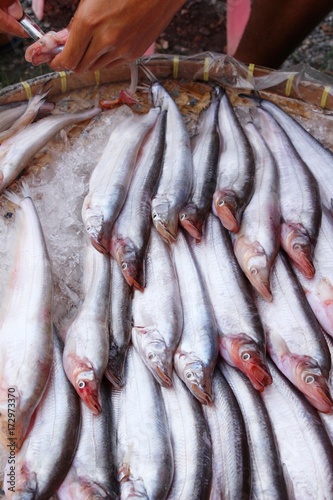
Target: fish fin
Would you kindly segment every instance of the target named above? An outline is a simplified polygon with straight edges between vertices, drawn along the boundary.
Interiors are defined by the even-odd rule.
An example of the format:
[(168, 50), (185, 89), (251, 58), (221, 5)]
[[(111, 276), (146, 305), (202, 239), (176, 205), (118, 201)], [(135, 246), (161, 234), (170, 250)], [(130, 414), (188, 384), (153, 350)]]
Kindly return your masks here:
[(283, 354), (290, 354), (290, 351), (284, 339), (276, 331), (272, 330), (268, 331), (270, 332), (266, 332), (267, 340), (267, 350), (270, 355), (270, 356), (275, 355), (279, 356)]

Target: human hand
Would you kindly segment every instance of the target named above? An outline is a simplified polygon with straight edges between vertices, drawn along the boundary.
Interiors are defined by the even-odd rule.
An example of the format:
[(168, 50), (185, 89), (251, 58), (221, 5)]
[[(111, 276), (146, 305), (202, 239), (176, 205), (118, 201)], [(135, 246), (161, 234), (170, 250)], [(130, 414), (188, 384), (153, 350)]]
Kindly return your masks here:
[(0, 0), (0, 32), (19, 37), (24, 38), (29, 37), (20, 25), (17, 20), (21, 18), (23, 14), (22, 8), (18, 0)]
[(140, 57), (156, 39), (169, 23), (179, 8), (184, 4), (185, 0), (139, 0), (88, 0), (81, 0), (77, 10), (68, 28), (69, 34), (63, 51), (50, 62), (50, 66), (55, 70), (65, 69), (80, 72), (99, 69), (103, 67), (111, 67)]

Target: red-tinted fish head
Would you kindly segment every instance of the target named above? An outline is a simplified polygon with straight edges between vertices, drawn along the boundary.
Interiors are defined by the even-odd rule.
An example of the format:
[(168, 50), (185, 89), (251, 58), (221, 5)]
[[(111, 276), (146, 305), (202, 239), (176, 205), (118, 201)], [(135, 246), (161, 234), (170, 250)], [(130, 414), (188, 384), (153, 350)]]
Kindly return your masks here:
[(96, 377), (95, 373), (93, 369), (79, 368), (74, 371), (74, 386), (78, 394), (83, 401), (92, 413), (96, 415), (100, 413), (102, 408), (101, 404), (100, 387), (100, 381)]
[(220, 352), (222, 357), (232, 366), (237, 368), (248, 377), (255, 389), (262, 392), (266, 386), (272, 384), (272, 378), (265, 359), (265, 352), (254, 340), (244, 333), (241, 333), (237, 335), (227, 335), (220, 338)]
[(202, 215), (199, 211), (196, 205), (190, 203), (184, 207), (181, 211), (179, 215), (179, 219), (180, 223), (185, 230), (194, 238), (198, 241), (201, 241), (202, 235), (202, 229), (204, 220)]
[(327, 384), (327, 380), (324, 376), (319, 366), (315, 360), (308, 356), (294, 356), (295, 360), (295, 373), (296, 377), (295, 384), (313, 406), (319, 411), (325, 413), (331, 413), (333, 409), (333, 401)]
[(297, 268), (308, 279), (314, 278), (315, 270), (313, 263), (313, 246), (310, 238), (307, 232), (301, 224), (296, 225), (282, 224), (281, 239), (281, 244)]
[(178, 233), (178, 215), (175, 211), (170, 209), (169, 204), (166, 202), (155, 206), (152, 211), (152, 216), (153, 222), (157, 230), (161, 236), (167, 243), (172, 244), (176, 240)]
[(239, 228), (239, 212), (237, 198), (236, 194), (230, 190), (228, 191), (215, 191), (213, 198), (213, 209), (214, 213), (218, 216), (224, 227), (234, 233), (238, 232)]
[(115, 257), (122, 271), (124, 277), (129, 285), (140, 291), (143, 291), (145, 283), (144, 282), (144, 264), (143, 259), (139, 257), (135, 245), (131, 241), (127, 239), (128, 240), (118, 240), (117, 245), (115, 253)]

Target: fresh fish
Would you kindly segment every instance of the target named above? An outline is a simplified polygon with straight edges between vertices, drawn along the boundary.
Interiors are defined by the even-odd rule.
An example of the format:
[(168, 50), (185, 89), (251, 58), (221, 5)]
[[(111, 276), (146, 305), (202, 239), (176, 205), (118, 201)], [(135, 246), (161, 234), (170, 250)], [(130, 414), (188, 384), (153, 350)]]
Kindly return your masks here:
[(212, 208), (215, 215), (218, 216), (224, 226), (229, 230), (236, 233), (240, 228), (242, 215), (253, 194), (255, 171), (255, 165), (252, 150), (248, 140), (232, 107), (229, 99), (227, 93), (224, 93), (220, 103), (218, 119), (219, 131), (221, 144), (218, 168), (218, 174), (216, 190), (213, 197), (213, 203)]
[(313, 260), (313, 256), (321, 221), (321, 205), (319, 189), (317, 182), (313, 175), (299, 155), (283, 130), (273, 117), (263, 109), (259, 108), (258, 112), (260, 119), (260, 132), (275, 159), (279, 174), (281, 221), (281, 245), (295, 265), (306, 278), (313, 278), (315, 271)]
[(235, 397), (220, 370), (216, 369), (214, 373), (213, 381), (214, 403), (203, 407), (204, 414), (209, 427), (212, 443), (213, 458), (212, 461), (213, 470), (210, 496), (210, 500), (224, 499), (228, 500), (248, 498), (251, 484), (250, 475), (250, 468), (246, 432), (242, 415)]
[(329, 499), (333, 497), (333, 448), (329, 442), (327, 434), (320, 421), (318, 414), (305, 399), (285, 378), (273, 364), (268, 362), (273, 376), (273, 384), (263, 392), (262, 397), (271, 421), (285, 477), (288, 494), (285, 498), (306, 499)]
[(176, 239), (178, 232), (178, 216), (180, 211), (188, 201), (190, 195), (192, 184), (192, 159), (189, 134), (182, 116), (176, 104), (160, 83), (156, 82), (151, 87), (152, 98), (155, 106), (161, 106), (162, 110), (167, 110), (167, 115), (165, 145), (165, 149), (163, 161), (162, 172), (157, 191), (152, 201), (152, 216), (154, 225), (165, 241), (172, 244)]
[(46, 389), (33, 417), (33, 423), (21, 449), (17, 452), (11, 462), (7, 461), (5, 473), (5, 477), (9, 476), (11, 471), (10, 467), (14, 465), (15, 471), (15, 480), (13, 485), (7, 482), (4, 483), (6, 498), (17, 499), (28, 499), (35, 498), (47, 500), (54, 494), (64, 479), (71, 465), (76, 450), (80, 428), (80, 406), (79, 399), (72, 386), (65, 375), (62, 364), (62, 349), (61, 342), (55, 332), (54, 337), (54, 357), (50, 377)]
[(196, 398), (203, 404), (207, 404), (213, 401), (211, 384), (218, 353), (218, 332), (213, 309), (203, 279), (193, 258), (192, 253), (183, 233), (180, 232), (176, 242), (172, 246), (174, 263), (180, 287), (180, 294), (184, 318), (183, 331), (174, 358), (174, 364), (176, 372)]
[(96, 249), (104, 253), (109, 253), (112, 227), (122, 208), (132, 179), (139, 149), (146, 135), (155, 123), (160, 112), (160, 108), (153, 108), (145, 115), (130, 115), (121, 120), (112, 130), (110, 137), (98, 163), (92, 173), (89, 184), (89, 191), (85, 197), (82, 209), (82, 218), (86, 229), (91, 238), (92, 243)]
[(161, 169), (164, 146), (166, 118), (166, 112), (162, 112), (159, 116), (144, 143), (139, 157), (132, 182), (124, 205), (121, 212), (112, 229), (110, 252), (117, 261), (128, 284), (142, 291), (145, 285), (144, 261), (151, 228), (151, 201), (156, 191)]
[(128, 354), (126, 364), (126, 382), (122, 390), (112, 389), (112, 407), (115, 415), (114, 419), (116, 423), (117, 463), (118, 479), (120, 483), (121, 499), (134, 498), (146, 498), (150, 500), (166, 500), (172, 480), (174, 468), (169, 428), (159, 385), (141, 360), (135, 349), (131, 347)]
[(280, 216), (279, 193), (279, 180), (276, 165), (273, 157), (253, 123), (247, 123), (245, 129), (254, 151), (256, 169), (255, 178), (255, 190), (251, 200), (245, 209), (239, 231), (233, 237), (234, 252), (240, 266), (253, 286), (266, 301), (272, 301), (272, 294), (270, 288), (270, 274), (271, 268), (280, 246)]
[(294, 266), (295, 272), (302, 287), (312, 310), (321, 326), (327, 333), (333, 337), (333, 222), (332, 215), (326, 207), (322, 205), (322, 219), (317, 242), (314, 254), (314, 265), (316, 269), (316, 273), (312, 279), (305, 278)]
[(199, 122), (197, 134), (192, 141), (193, 177), (193, 183), (191, 195), (188, 204), (181, 211), (179, 215), (180, 224), (185, 228), (192, 237), (199, 241), (201, 240), (203, 227), (208, 213), (211, 207), (213, 194), (216, 186), (217, 168), (219, 149), (219, 137), (217, 129), (217, 122), (220, 98), (221, 98), (221, 89), (217, 86), (212, 93), (211, 103), (207, 109), (203, 111), (199, 118)]
[(109, 359), (105, 375), (111, 383), (117, 387), (122, 387), (124, 382), (124, 370), (127, 353), (131, 339), (132, 323), (132, 289), (124, 279), (122, 272), (116, 261), (111, 259), (111, 282), (110, 301), (109, 308), (110, 312), (109, 327), (110, 338), (109, 343)]
[(270, 384), (272, 380), (266, 361), (266, 343), (265, 336), (259, 315), (250, 292), (250, 286), (238, 264), (234, 255), (231, 242), (227, 231), (213, 215), (209, 214), (206, 223), (206, 230), (201, 244), (192, 243), (191, 247), (202, 275), (205, 279), (208, 292), (214, 310), (219, 332), (219, 347), (221, 355), (228, 363), (242, 371), (249, 379), (255, 389), (262, 391), (266, 385)]
[(172, 388), (162, 388), (162, 395), (169, 424), (174, 461), (174, 473), (171, 487), (168, 493), (168, 500), (200, 500), (209, 498), (212, 472), (212, 445), (208, 426), (203, 414), (202, 408), (200, 404), (187, 389), (174, 372), (172, 380)]
[(306, 164), (318, 182), (322, 203), (333, 212), (333, 179), (332, 175), (333, 163), (333, 154), (308, 132), (295, 120), (275, 104), (267, 100), (260, 100), (260, 106), (272, 115), (285, 131), (300, 156)]
[(284, 254), (279, 254), (276, 260), (271, 279), (274, 298), (272, 302), (268, 303), (258, 296), (256, 301), (267, 337), (267, 348), (272, 359), (281, 372), (294, 384), (319, 411), (329, 413), (333, 407), (333, 403), (327, 385), (327, 380), (331, 364), (328, 348), (319, 326), (307, 302), (304, 294)]
[(28, 101), (22, 101), (15, 103), (10, 106), (5, 105), (0, 107), (0, 133), (6, 130), (13, 125), (13, 124), (25, 111), (28, 105)]
[(108, 384), (104, 380), (101, 385), (101, 393), (103, 410), (100, 414), (94, 415), (81, 400), (81, 418), (82, 420), (78, 446), (76, 452), (73, 462), (66, 477), (57, 492), (58, 500), (85, 500), (100, 499), (117, 500), (120, 498), (119, 493), (119, 486), (116, 479), (115, 460), (115, 449), (113, 448), (112, 437), (115, 425), (112, 419), (112, 415)]
[[(326, 414), (319, 412), (319, 415), (322, 421), (327, 433), (329, 436), (332, 446), (333, 444), (333, 413), (327, 414)], [(331, 359), (331, 363), (333, 364), (333, 339), (328, 335), (324, 332), (323, 333), (329, 349)], [(330, 391), (331, 395), (333, 395), (333, 374), (332, 365), (331, 367), (331, 368), (328, 380), (328, 384)]]
[(0, 441), (7, 448), (9, 438), (20, 448), (28, 430), (31, 418), (45, 390), (51, 369), (53, 354), (52, 297), (53, 288), (50, 262), (40, 222), (27, 185), (23, 183), (21, 196), (7, 191), (5, 196), (19, 207), (15, 211), (16, 237), (13, 264), (4, 296), (0, 318)]
[(77, 315), (65, 335), (65, 344), (63, 356), (64, 369), (68, 378), (83, 401), (94, 414), (98, 414), (101, 410), (100, 384), (108, 362), (109, 350), (109, 331), (108, 326), (110, 278), (110, 257), (95, 251), (89, 241), (85, 242), (85, 260), (83, 274), (83, 301)]
[(246, 431), (249, 450), (251, 475), (250, 498), (258, 500), (284, 500), (288, 497), (282, 468), (272, 427), (268, 413), (258, 392), (254, 390), (249, 381), (238, 371), (223, 362), (219, 362), (218, 366), (227, 381), (237, 400), (244, 420)]
[(169, 387), (171, 384), (174, 354), (182, 333), (183, 325), (183, 314), (178, 283), (170, 253), (166, 244), (160, 237), (155, 229), (152, 229), (146, 260), (147, 285), (143, 292), (135, 291), (133, 302), (133, 317), (132, 340), (142, 359), (156, 379), (162, 386)]
[(90, 119), (102, 111), (98, 107), (75, 113), (66, 113), (49, 116), (29, 125), (1, 144), (0, 149), (0, 193), (14, 181), (35, 154), (53, 137), (65, 127), (86, 120)]
[(58, 32), (50, 31), (44, 35), (26, 49), (25, 56), (26, 61), (31, 62), (35, 66), (45, 63), (51, 62), (54, 57), (61, 52), (66, 41), (68, 37), (68, 31), (69, 30), (65, 29)]

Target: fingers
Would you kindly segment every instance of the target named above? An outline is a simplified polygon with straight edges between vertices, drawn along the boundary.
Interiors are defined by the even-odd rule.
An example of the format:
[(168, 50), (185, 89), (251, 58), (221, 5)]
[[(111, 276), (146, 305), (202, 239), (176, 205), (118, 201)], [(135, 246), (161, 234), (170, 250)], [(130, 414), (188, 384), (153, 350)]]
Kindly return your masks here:
[(44, 0), (32, 0), (32, 9), (34, 13), (38, 20), (42, 20), (44, 15)]
[(0, 2), (0, 32), (24, 38), (29, 37), (17, 21), (17, 19), (21, 18), (23, 14), (22, 8), (19, 2), (13, 2), (13, 0), (6, 1), (2, 0)]

